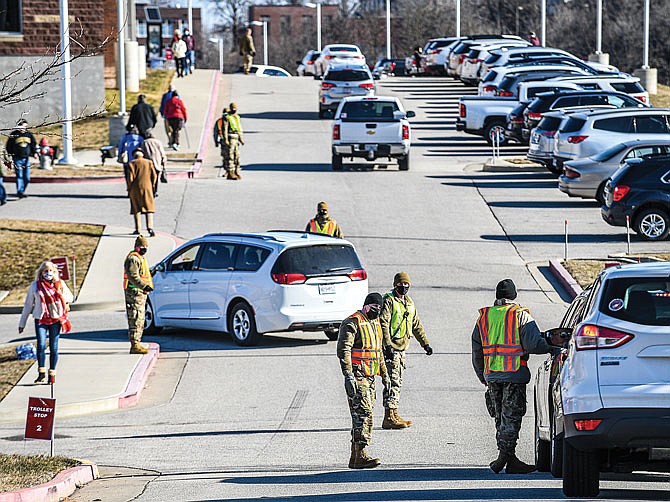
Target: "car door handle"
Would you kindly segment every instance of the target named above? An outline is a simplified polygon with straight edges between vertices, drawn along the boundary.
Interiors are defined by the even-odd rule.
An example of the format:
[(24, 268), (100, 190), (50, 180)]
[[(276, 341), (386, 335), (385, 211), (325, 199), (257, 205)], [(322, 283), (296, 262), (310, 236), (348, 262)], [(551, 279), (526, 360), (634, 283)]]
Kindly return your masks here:
[(190, 284), (197, 284), (199, 281), (197, 279), (193, 279), (195, 280), (190, 281)]
[(183, 284), (188, 284), (191, 282), (186, 280), (181, 280), (180, 283)]

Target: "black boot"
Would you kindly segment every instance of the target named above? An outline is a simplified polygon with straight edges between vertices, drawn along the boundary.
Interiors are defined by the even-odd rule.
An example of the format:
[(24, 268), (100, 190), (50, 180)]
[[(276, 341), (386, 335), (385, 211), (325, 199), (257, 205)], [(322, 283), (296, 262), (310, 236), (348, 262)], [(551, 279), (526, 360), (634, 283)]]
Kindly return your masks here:
[(504, 471), (508, 474), (528, 474), (533, 472), (536, 470), (536, 466), (531, 464), (527, 464), (518, 459), (515, 454), (508, 458), (507, 462), (506, 471)]
[(44, 368), (39, 368), (38, 371), (38, 376), (34, 383), (37, 384), (45, 383), (46, 381), (46, 369)]
[(501, 451), (500, 450), (498, 458), (489, 464), (490, 468), (497, 474), (500, 473), (507, 463), (509, 458), (508, 454)]

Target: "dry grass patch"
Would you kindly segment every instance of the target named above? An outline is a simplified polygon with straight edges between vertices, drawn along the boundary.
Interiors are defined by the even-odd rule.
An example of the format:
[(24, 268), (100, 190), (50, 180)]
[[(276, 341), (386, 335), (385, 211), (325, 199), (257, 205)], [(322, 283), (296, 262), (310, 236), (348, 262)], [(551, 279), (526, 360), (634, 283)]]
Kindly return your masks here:
[[(28, 220), (14, 220), (0, 219), (0, 268), (3, 272), (0, 276), (0, 290), (9, 290), (9, 295), (2, 301), (2, 305), (22, 305), (29, 285), (35, 279), (34, 274), (42, 261), (59, 256), (77, 256), (77, 273), (78, 289), (83, 282), (104, 227), (99, 225)], [(72, 279), (67, 284), (73, 290)]]
[(35, 360), (31, 359), (27, 360), (18, 360), (16, 353), (16, 345), (2, 345), (0, 348), (0, 401), (5, 397), (22, 377), (29, 368), (34, 364)]
[(659, 84), (658, 87), (658, 94), (649, 96), (653, 106), (661, 108), (666, 108), (670, 107), (670, 86), (667, 86)]
[[(561, 263), (564, 267), (583, 289), (591, 285), (598, 275), (604, 268), (606, 263), (619, 262), (614, 258), (605, 260), (594, 260), (578, 259), (563, 261)], [(670, 261), (670, 253), (648, 253), (650, 254), (631, 255), (627, 258), (635, 260), (639, 257), (650, 257), (665, 261)], [(623, 260), (621, 264), (625, 264)]]
[(83, 167), (67, 166), (54, 166), (53, 170), (33, 170), (31, 173), (32, 176), (47, 177), (96, 177), (119, 176), (123, 176), (123, 165), (117, 163), (115, 159), (110, 159), (107, 164), (103, 165), (87, 166)]
[(63, 457), (50, 457), (42, 455), (36, 456), (12, 455), (0, 454), (0, 493), (10, 491), (31, 487), (50, 481), (57, 474), (61, 471), (82, 464), (79, 461)]

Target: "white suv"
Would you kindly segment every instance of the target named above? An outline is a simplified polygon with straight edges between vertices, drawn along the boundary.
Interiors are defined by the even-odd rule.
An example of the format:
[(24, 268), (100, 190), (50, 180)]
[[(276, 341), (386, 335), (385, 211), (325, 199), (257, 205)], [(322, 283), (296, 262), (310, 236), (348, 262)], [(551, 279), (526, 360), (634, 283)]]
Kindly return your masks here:
[(567, 497), (595, 497), (599, 492), (599, 472), (667, 471), (670, 466), (670, 363), (670, 262), (611, 267), (603, 271), (590, 288), (575, 298), (559, 327), (547, 333), (555, 340), (562, 338), (567, 346), (560, 355), (550, 356), (538, 370), (534, 391), (536, 463), (539, 471), (550, 471), (556, 477), (563, 477), (563, 491)]
[(336, 64), (366, 65), (366, 61), (365, 57), (357, 45), (349, 44), (331, 44), (325, 46), (314, 64), (314, 72), (315, 78), (323, 76), (331, 65)]
[(336, 340), (340, 322), (361, 306), (368, 291), (367, 273), (363, 268), (352, 244), (345, 240), (323, 235), (301, 232), (271, 231), (257, 234), (214, 233), (189, 241), (174, 251), (152, 268), (154, 287), (147, 302), (145, 332), (150, 333), (165, 327), (210, 330), (230, 333), (234, 342), (240, 345), (257, 345), (261, 333), (287, 331), (324, 331), (330, 340)]

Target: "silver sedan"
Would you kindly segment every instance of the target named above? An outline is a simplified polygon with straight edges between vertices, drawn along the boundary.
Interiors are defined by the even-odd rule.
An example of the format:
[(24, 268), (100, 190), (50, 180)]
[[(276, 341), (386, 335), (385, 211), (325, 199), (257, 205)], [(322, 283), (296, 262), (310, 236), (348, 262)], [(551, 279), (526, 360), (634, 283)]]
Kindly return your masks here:
[(633, 158), (640, 158), (647, 155), (665, 155), (670, 154), (670, 140), (663, 141), (651, 140), (631, 140), (617, 144), (600, 153), (590, 157), (564, 162), (564, 173), (559, 178), (559, 189), (570, 196), (596, 200), (604, 204), (604, 188), (607, 181), (626, 160)]

